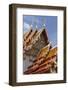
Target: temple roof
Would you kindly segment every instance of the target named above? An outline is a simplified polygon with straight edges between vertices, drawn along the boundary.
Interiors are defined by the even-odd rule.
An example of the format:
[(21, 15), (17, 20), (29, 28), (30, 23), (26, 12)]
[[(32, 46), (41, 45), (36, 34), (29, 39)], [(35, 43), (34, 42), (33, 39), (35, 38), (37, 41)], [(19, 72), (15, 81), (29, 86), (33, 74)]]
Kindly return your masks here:
[(47, 45), (49, 42), (47, 33), (45, 29), (39, 30), (35, 29), (37, 30), (31, 30), (33, 29), (30, 30), (24, 34), (24, 47), (27, 51), (28, 49), (27, 48), (31, 49), (31, 48), (39, 39), (42, 34), (44, 38), (44, 41)]
[[(39, 55), (36, 57), (36, 59), (31, 66), (28, 67), (27, 71), (24, 72), (25, 74), (38, 74), (38, 73), (43, 73), (46, 72), (50, 70), (50, 68), (52, 68), (53, 64), (56, 64), (56, 59), (57, 59), (57, 47), (54, 47), (52, 48), (50, 50), (48, 49), (49, 45), (48, 45), (48, 47), (47, 46), (45, 48), (42, 48), (42, 50), (40, 51)], [(47, 51), (49, 51), (48, 54), (46, 57), (45, 54)], [(43, 57), (42, 57), (42, 52), (44, 52)], [(41, 55), (40, 54), (41, 53)], [(48, 50), (47, 50), (48, 49)]]

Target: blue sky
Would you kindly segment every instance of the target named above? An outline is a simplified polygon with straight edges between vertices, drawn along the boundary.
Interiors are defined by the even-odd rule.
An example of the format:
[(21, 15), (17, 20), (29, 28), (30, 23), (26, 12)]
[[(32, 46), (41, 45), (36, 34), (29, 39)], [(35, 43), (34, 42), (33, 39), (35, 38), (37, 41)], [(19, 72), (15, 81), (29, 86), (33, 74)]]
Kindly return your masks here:
[(24, 28), (24, 33), (28, 31), (30, 27), (31, 23), (33, 27), (33, 30), (36, 26), (37, 24), (38, 30), (41, 29), (43, 24), (45, 24), (45, 27), (47, 31), (49, 40), (53, 46), (57, 45), (57, 16), (38, 16), (28, 15), (24, 15), (23, 18), (24, 26), (23, 30)]

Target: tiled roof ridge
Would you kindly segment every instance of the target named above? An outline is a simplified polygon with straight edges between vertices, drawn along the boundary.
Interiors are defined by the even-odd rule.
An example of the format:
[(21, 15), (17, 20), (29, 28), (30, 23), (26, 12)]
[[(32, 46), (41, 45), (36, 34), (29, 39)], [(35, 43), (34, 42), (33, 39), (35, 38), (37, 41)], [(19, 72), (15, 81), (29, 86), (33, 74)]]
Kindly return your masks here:
[[(45, 39), (48, 43), (48, 40), (47, 34), (45, 29), (38, 31), (40, 30), (35, 29), (35, 30), (28, 31), (31, 33), (27, 33), (30, 35), (26, 36), (29, 38), (26, 38), (25, 43), (26, 49), (28, 46), (29, 49), (27, 50), (31, 49), (32, 45), (34, 45), (39, 39), (41, 34), (43, 34)], [(47, 40), (46, 40), (46, 39), (47, 39)]]
[[(53, 62), (54, 64), (55, 60), (52, 59), (55, 57), (57, 57), (57, 51), (55, 55), (54, 54), (49, 58), (45, 58), (45, 60), (42, 60), (42, 61), (38, 63), (37, 61), (33, 66), (29, 67), (27, 71), (25, 71), (26, 74), (35, 73), (41, 72), (39, 71), (35, 71), (42, 68), (40, 67), (46, 67), (44, 66), (48, 63), (51, 64)], [(52, 60), (51, 62), (49, 61)], [(54, 49), (54, 48), (53, 47), (53, 49)], [(45, 63), (44, 64), (44, 62), (45, 62)], [(49, 63), (49, 62), (50, 62), (51, 63)]]
[(26, 40), (28, 38), (32, 31), (32, 29), (30, 29), (28, 33), (27, 31), (24, 36), (24, 40)]

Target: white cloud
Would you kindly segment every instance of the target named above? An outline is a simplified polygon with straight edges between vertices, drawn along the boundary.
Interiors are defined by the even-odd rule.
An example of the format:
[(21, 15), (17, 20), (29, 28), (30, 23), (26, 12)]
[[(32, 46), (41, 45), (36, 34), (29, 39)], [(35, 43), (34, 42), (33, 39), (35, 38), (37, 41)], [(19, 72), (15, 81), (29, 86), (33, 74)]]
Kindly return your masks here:
[(24, 33), (28, 31), (30, 27), (30, 25), (28, 23), (24, 22)]

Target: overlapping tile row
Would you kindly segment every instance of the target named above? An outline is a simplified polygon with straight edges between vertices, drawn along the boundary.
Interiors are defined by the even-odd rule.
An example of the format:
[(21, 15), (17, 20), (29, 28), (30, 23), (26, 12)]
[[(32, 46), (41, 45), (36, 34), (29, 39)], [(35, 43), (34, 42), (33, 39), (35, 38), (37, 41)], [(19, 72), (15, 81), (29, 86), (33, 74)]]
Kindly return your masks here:
[(57, 47), (52, 47), (51, 43), (49, 42), (47, 33), (45, 29), (37, 30), (38, 29), (34, 30), (30, 29), (30, 31), (29, 31), (24, 34), (23, 47), (23, 58), (24, 62), (26, 60), (27, 61), (28, 59), (30, 63), (31, 62), (27, 68), (24, 72), (24, 74), (34, 74), (49, 73), (56, 73), (57, 71)]

